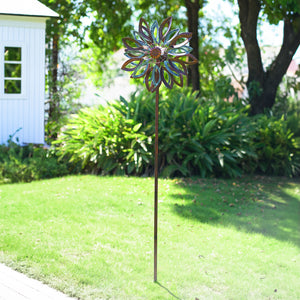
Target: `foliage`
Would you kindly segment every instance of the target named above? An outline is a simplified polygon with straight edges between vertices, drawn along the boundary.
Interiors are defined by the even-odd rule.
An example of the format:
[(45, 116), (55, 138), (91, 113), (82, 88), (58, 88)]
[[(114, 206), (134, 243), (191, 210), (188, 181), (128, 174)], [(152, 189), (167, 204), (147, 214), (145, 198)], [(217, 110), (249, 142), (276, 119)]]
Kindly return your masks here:
[(202, 25), (200, 30), (201, 34), (199, 49), (199, 68), (201, 76), (200, 89), (201, 87), (201, 95), (205, 97), (213, 96), (216, 91), (217, 86), (217, 91), (221, 90), (219, 88), (222, 84), (221, 82), (217, 83), (220, 79), (219, 77), (222, 71), (225, 66), (225, 60), (220, 56), (220, 52), (223, 49), (221, 45), (216, 43), (211, 36), (213, 32), (221, 30), (213, 27), (213, 20), (207, 20), (207, 25)]
[[(184, 89), (182, 93), (177, 90), (161, 93), (159, 129), (160, 173), (166, 177), (199, 175), (203, 177), (217, 176), (226, 177), (235, 177), (250, 173), (259, 173), (271, 175), (300, 176), (300, 151), (295, 141), (287, 119), (260, 115), (252, 118), (247, 115), (248, 106), (235, 99), (233, 103), (218, 99), (200, 99), (188, 89)], [(68, 121), (51, 150), (30, 145), (22, 147), (9, 140), (8, 145), (0, 145), (0, 181), (18, 182), (58, 176), (79, 171), (96, 174), (108, 174), (149, 175), (153, 174), (155, 95), (144, 92), (133, 93), (129, 102), (123, 98), (104, 107), (82, 109)]]
[[(215, 40), (217, 34), (226, 36), (233, 43), (238, 43), (236, 34), (231, 33), (238, 30), (238, 26), (231, 28), (231, 22), (224, 17), (216, 28), (214, 20), (210, 19), (200, 11), (199, 14), (199, 28), (194, 32), (192, 41), (196, 38), (195, 33), (199, 34), (199, 53), (192, 53), (199, 59), (199, 70), (201, 78), (200, 87), (200, 92), (202, 96), (212, 96), (216, 91), (222, 97), (224, 92), (228, 93), (227, 98), (235, 94), (228, 76), (218, 78), (228, 63), (222, 56), (223, 50), (223, 45)], [(120, 33), (114, 34), (114, 44), (111, 44), (111, 49), (104, 49), (103, 45), (100, 47), (97, 43), (105, 43), (105, 40), (109, 40), (111, 37), (104, 34), (100, 38), (98, 32), (93, 32), (93, 39), (85, 42), (86, 49), (81, 53), (85, 73), (92, 78), (94, 83), (97, 85), (107, 84), (107, 75), (116, 72), (111, 70), (108, 65), (111, 58), (109, 55), (111, 50), (116, 50), (120, 47), (119, 42), (121, 38), (133, 34), (129, 32), (125, 32), (125, 27), (127, 27), (127, 21), (125, 23), (123, 37)], [(174, 25), (184, 31), (188, 31), (186, 12), (186, 1), (178, 0), (170, 1), (129, 1), (131, 9), (135, 11), (134, 18), (143, 16), (149, 21), (152, 19), (163, 20), (167, 16), (172, 15)], [(235, 61), (239, 59), (243, 61), (239, 56), (241, 51), (236, 49)], [(104, 12), (107, 19), (115, 16)], [(201, 7), (206, 5), (207, 1), (200, 1)], [(105, 27), (104, 23), (96, 25)], [(88, 0), (84, 4), (89, 7)], [(87, 33), (90, 27), (86, 27)], [(102, 5), (97, 2), (97, 6)], [(193, 73), (190, 70), (189, 74)]]
[[(247, 113), (249, 108), (235, 98), (233, 103), (218, 99), (200, 99), (188, 89), (181, 91), (175, 89), (170, 91), (163, 91), (160, 96), (159, 143), (160, 172), (162, 176), (188, 176), (199, 175), (203, 177), (215, 176), (234, 177), (251, 172), (261, 172), (265, 174), (293, 176), (299, 175), (299, 159), (300, 155), (295, 142), (285, 120), (274, 118), (268, 118), (262, 115), (256, 118), (249, 117)], [(80, 163), (84, 172), (91, 172), (97, 174), (112, 174), (153, 175), (153, 164), (154, 148), (152, 144), (155, 129), (155, 95), (140, 91), (131, 95), (130, 102), (122, 98), (106, 107), (90, 108), (82, 109), (79, 114), (73, 116), (55, 143), (60, 157), (67, 157), (71, 162)]]
[(0, 183), (3, 182), (27, 182), (44, 178), (49, 178), (61, 176), (72, 173), (72, 169), (68, 166), (66, 162), (58, 162), (54, 152), (44, 148), (32, 145), (25, 146), (21, 146), (15, 143), (11, 140), (9, 140), (7, 145), (0, 145)]
[[(278, 22), (283, 19), (281, 18), (288, 19), (292, 20), (296, 18), (297, 18), (297, 14), (300, 14), (300, 5), (299, 1), (295, 0), (281, 0), (277, 1), (271, 0), (262, 0), (261, 2), (263, 10), (263, 12), (266, 16), (271, 24), (278, 24)], [(299, 23), (298, 26), (300, 25)]]
[[(147, 19), (151, 19), (155, 18), (159, 20), (163, 20), (168, 16), (172, 16), (174, 19), (174, 24), (176, 28), (180, 26), (186, 26), (185, 21), (186, 23), (186, 18), (180, 17), (184, 11), (186, 4), (184, 0), (168, 0), (170, 1), (159, 0), (153, 1), (155, 0), (132, 0), (133, 4), (135, 8), (139, 13), (139, 17), (143, 16)], [(202, 3), (207, 1), (201, 1)], [(182, 31), (182, 28), (179, 29)]]
[[(292, 132), (288, 127), (288, 123), (284, 120), (284, 116), (280, 119), (273, 117), (269, 117), (265, 115), (260, 115), (256, 120), (256, 130), (254, 140), (255, 151), (257, 155), (256, 166), (256, 172), (260, 172), (267, 175), (290, 176), (290, 177), (300, 175), (300, 148), (298, 148)], [(248, 162), (248, 166), (252, 163)]]
[(148, 147), (152, 145), (151, 138), (147, 136), (141, 128), (143, 125), (130, 118), (126, 118), (112, 107), (106, 107), (100, 106), (97, 108), (84, 108), (76, 115), (74, 115), (54, 144), (59, 144), (58, 154), (62, 157), (67, 156), (71, 162), (80, 162), (85, 171), (97, 174), (142, 174), (145, 170), (150, 161), (151, 153)]
[[(239, 103), (235, 106), (223, 101), (199, 101), (195, 94), (188, 90), (181, 92), (177, 90), (162, 95), (160, 110), (159, 139), (161, 172), (165, 176), (181, 175), (185, 176), (194, 175), (209, 176), (214, 175), (221, 176), (236, 176), (242, 174), (239, 164), (242, 158), (255, 155), (251, 149), (251, 143), (248, 120), (244, 112), (246, 108)], [(130, 101), (121, 98), (119, 102), (113, 103), (107, 109), (101, 106), (97, 109), (93, 108), (87, 108), (80, 111), (78, 115), (73, 117), (56, 142), (61, 156), (69, 155), (71, 161), (77, 162), (81, 160), (83, 169), (95, 173), (121, 173), (142, 175), (153, 171), (153, 163), (151, 159), (153, 152), (152, 139), (154, 132), (154, 96), (145, 93), (133, 94)]]
[[(41, 0), (60, 15), (59, 19), (54, 18), (48, 21), (47, 32), (47, 41), (53, 41), (53, 37), (59, 35), (59, 44), (55, 46), (59, 49), (66, 44), (80, 43), (82, 49), (93, 48), (84, 62), (85, 66), (97, 74), (95, 77), (100, 78), (103, 71), (107, 71), (106, 64), (109, 55), (121, 47), (121, 38), (129, 35), (132, 28), (131, 24), (142, 15), (148, 19), (153, 18), (163, 19), (167, 16), (173, 15), (174, 24), (179, 25), (181, 30), (188, 30), (190, 18), (187, 7), (199, 3), (199, 8), (205, 7), (207, 1), (176, 0), (164, 1), (136, 0), (126, 1), (120, 0), (111, 2), (90, 0), (85, 1), (65, 0)], [(221, 26), (214, 28), (212, 20), (208, 19), (200, 9), (198, 17), (199, 27), (193, 30), (194, 40), (199, 33), (199, 53), (195, 54), (199, 61), (199, 71), (201, 75), (201, 94), (206, 97), (215, 91), (221, 95), (228, 92), (227, 98), (235, 93), (230, 86), (228, 78), (218, 76), (223, 70), (225, 63), (228, 65), (234, 54), (237, 62), (246, 61), (242, 56), (242, 52), (236, 50), (239, 42), (236, 37), (240, 36), (241, 26), (232, 26), (225, 18)], [(261, 0), (259, 9), (270, 23), (278, 23), (280, 19), (288, 20), (296, 29), (298, 15), (300, 10), (298, 2), (294, 0), (283, 0), (279, 1), (267, 0)], [(216, 41), (216, 36), (222, 30), (224, 36), (230, 40), (231, 44), (226, 54), (226, 62), (220, 57), (221, 46)], [(54, 56), (48, 58), (50, 65), (48, 77), (50, 87), (56, 84), (55, 76), (52, 76), (55, 68)], [(253, 7), (252, 2), (246, 1), (238, 1), (240, 8), (247, 7)], [(51, 97), (51, 101), (59, 100), (60, 94), (56, 95), (55, 88)], [(261, 86), (265, 86), (257, 77), (253, 80)], [(251, 57), (252, 65), (260, 59)], [(53, 52), (54, 43), (47, 48)], [(257, 87), (249, 85), (254, 91), (258, 91)], [(267, 68), (257, 66), (260, 71)], [(288, 44), (284, 49), (291, 50)], [(103, 84), (103, 79), (97, 81)], [(236, 30), (237, 35), (231, 33)], [(258, 47), (256, 53), (261, 52)], [(230, 2), (234, 5), (234, 1), (228, 0)], [(275, 82), (271, 77), (270, 82)], [(272, 106), (272, 101), (267, 106)], [(297, 37), (291, 36), (292, 40)], [(83, 52), (84, 57), (87, 52)], [(282, 53), (284, 58), (286, 53)], [(91, 61), (93, 65), (90, 69)]]
[[(239, 38), (240, 34), (240, 25), (233, 26), (230, 18), (222, 15), (218, 21), (211, 19), (206, 15), (202, 15), (200, 30), (199, 61), (199, 66), (201, 77), (201, 96), (212, 98), (217, 94), (222, 99), (226, 99), (237, 96), (236, 87), (233, 87), (233, 80), (239, 84), (239, 89), (243, 90), (246, 86), (243, 73), (246, 65), (245, 58), (245, 51)], [(222, 36), (226, 38), (229, 43), (226, 47), (224, 41), (217, 40), (215, 36)]]
[(288, 105), (288, 110), (286, 116), (287, 126), (295, 135), (295, 137), (299, 139), (300, 137), (300, 102), (298, 101), (294, 101)]
[[(80, 95), (80, 84), (74, 84), (75, 80), (74, 75), (78, 76), (76, 65), (71, 54), (72, 53), (70, 45), (74, 45), (75, 38), (78, 42), (83, 38), (83, 34), (79, 28), (81, 25), (81, 19), (86, 13), (83, 6), (77, 1), (71, 0), (40, 0), (47, 6), (59, 14), (57, 18), (50, 18), (47, 20), (46, 33), (46, 41), (47, 45), (46, 52), (46, 57), (47, 71), (46, 78), (47, 104), (46, 129), (49, 140), (55, 139), (62, 123), (61, 119), (68, 111), (66, 104), (73, 106), (74, 102)], [(64, 50), (69, 55), (64, 55)], [(68, 60), (73, 59), (72, 63)]]
[(121, 40), (125, 36), (129, 35), (132, 29), (130, 22), (133, 11), (128, 1), (119, 0), (113, 1), (109, 1), (87, 0), (80, 3), (81, 9), (85, 11), (87, 16), (89, 17), (90, 23), (87, 24), (87, 19), (85, 19), (85, 23), (81, 18), (82, 25), (85, 29), (81, 39), (81, 44), (84, 48), (91, 47), (90, 40), (97, 49), (94, 53), (95, 57), (94, 58), (97, 62), (98, 72), (102, 73), (104, 70), (105, 63), (110, 54), (122, 47)]
[[(78, 66), (79, 60), (78, 58), (70, 46), (69, 47), (65, 46), (64, 49), (60, 51), (58, 76), (58, 80), (56, 84), (55, 99), (57, 99), (56, 108), (52, 113), (52, 115), (49, 115), (50, 107), (47, 111), (45, 128), (46, 142), (51, 144), (51, 141), (57, 137), (57, 135), (61, 128), (65, 124), (66, 118), (69, 114), (77, 112), (81, 105), (75, 101), (80, 98), (81, 94), (82, 84), (82, 79), (83, 79)], [(50, 106), (49, 102), (54, 99), (49, 99), (46, 104)], [(51, 84), (51, 77), (49, 83), (47, 84)]]
[(247, 107), (245, 107), (236, 100), (235, 105), (219, 99), (198, 99), (195, 94), (191, 94), (191, 92), (185, 91), (183, 93), (175, 92), (163, 101), (161, 109), (161, 127), (160, 125), (162, 166), (166, 165), (162, 173), (166, 176), (177, 175), (191, 176), (189, 175), (216, 176), (235, 177), (241, 175), (242, 171), (239, 165), (241, 160), (245, 157), (256, 155), (252, 152), (251, 145), (251, 125), (248, 121), (246, 114)]
[(300, 84), (299, 80), (300, 70), (298, 70), (294, 76), (284, 76), (283, 82), (277, 95), (275, 104), (270, 113), (275, 116), (280, 118), (283, 114), (286, 120), (288, 128), (293, 132), (296, 138), (300, 138), (300, 102), (296, 100), (300, 97)]

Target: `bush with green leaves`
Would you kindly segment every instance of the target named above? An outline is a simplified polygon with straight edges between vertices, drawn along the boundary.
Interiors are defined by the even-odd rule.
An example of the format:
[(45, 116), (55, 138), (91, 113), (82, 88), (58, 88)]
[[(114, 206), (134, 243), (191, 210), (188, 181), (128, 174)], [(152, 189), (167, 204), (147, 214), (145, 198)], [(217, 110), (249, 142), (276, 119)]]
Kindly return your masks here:
[[(243, 159), (249, 156), (256, 156), (251, 147), (251, 127), (246, 112), (247, 108), (239, 102), (235, 105), (219, 100), (206, 101), (198, 98), (196, 94), (187, 89), (183, 91), (176, 90), (161, 93), (159, 131), (160, 171), (163, 176), (188, 176), (192, 175), (211, 176), (237, 176), (243, 174), (240, 164)], [(129, 102), (123, 98), (105, 107), (101, 106), (97, 108), (86, 108), (74, 115), (57, 140), (58, 154), (62, 157), (69, 157), (70, 161), (81, 162), (84, 171), (99, 174), (118, 174), (151, 175), (153, 171), (153, 144), (155, 113), (155, 96), (146, 92), (133, 93)]]
[(131, 118), (129, 110), (127, 118), (112, 106), (105, 107), (100, 105), (98, 108), (85, 108), (79, 111), (78, 115), (73, 115), (69, 122), (54, 144), (58, 145), (58, 155), (69, 158), (70, 162), (81, 164), (83, 171), (96, 174), (128, 174), (137, 175), (146, 172), (151, 160), (151, 152), (152, 140), (151, 136), (147, 136), (142, 128), (142, 124), (137, 122), (134, 118)]
[(10, 139), (6, 145), (0, 145), (0, 183), (30, 182), (30, 181), (39, 179), (56, 177), (65, 175), (71, 173), (71, 169), (66, 162), (59, 162), (54, 152), (51, 150), (38, 146), (31, 145), (21, 146), (15, 143)]
[(199, 175), (203, 177), (212, 176), (235, 177), (242, 174), (241, 161), (247, 157), (255, 157), (251, 144), (251, 138), (252, 126), (248, 119), (247, 112), (248, 107), (243, 106), (237, 99), (234, 105), (219, 99), (199, 99), (196, 94), (187, 90), (180, 93), (174, 93), (162, 103), (160, 119), (161, 153), (162, 159), (163, 175), (167, 176), (178, 175), (188, 176), (195, 175)]
[[(294, 176), (299, 174), (299, 152), (285, 121), (265, 116), (248, 117), (249, 106), (235, 98), (232, 103), (219, 98), (211, 99), (200, 98), (188, 88), (182, 90), (176, 89), (169, 91), (160, 91), (159, 118), (159, 158), (160, 174), (165, 177), (178, 176), (200, 176), (205, 177), (212, 176), (233, 177), (240, 176), (245, 173), (258, 172), (266, 174)], [(144, 91), (140, 91), (131, 95), (130, 100), (126, 101), (122, 96), (119, 101), (111, 103), (106, 107), (90, 108), (83, 109), (76, 115), (72, 117), (56, 142), (57, 153), (61, 157), (67, 157), (71, 162), (80, 164), (84, 172), (99, 174), (153, 175), (154, 138), (155, 126), (155, 95)]]
[[(212, 176), (233, 177), (251, 173), (261, 173), (271, 175), (300, 176), (300, 150), (296, 143), (288, 121), (285, 117), (280, 118), (263, 115), (248, 117), (248, 106), (236, 99), (231, 102), (224, 101), (218, 98), (212, 99), (199, 98), (188, 89), (161, 92), (159, 110), (159, 156), (160, 174), (165, 177), (178, 176), (198, 176), (207, 177)], [(153, 175), (155, 118), (155, 95), (144, 91), (132, 94), (129, 101), (121, 97), (119, 101), (95, 108), (84, 108), (70, 118), (51, 149), (31, 145), (19, 146), (10, 139), (7, 145), (0, 145), (0, 182), (27, 182), (38, 179), (55, 177), (78, 172), (98, 174), (139, 175)]]
[[(300, 146), (300, 102), (295, 98), (285, 96), (287, 95), (282, 95), (278, 94), (276, 98), (276, 102), (274, 106), (272, 108), (269, 113), (272, 116), (274, 116), (280, 119), (283, 115), (286, 121), (287, 125), (287, 127), (293, 132), (295, 139), (299, 140), (298, 141), (298, 145)], [(294, 92), (297, 97), (297, 92), (300, 96), (300, 89), (298, 89), (294, 91)]]
[(277, 94), (275, 103), (271, 110), (270, 109), (270, 114), (279, 118), (281, 118), (283, 114), (286, 120), (288, 128), (294, 133), (295, 138), (297, 138), (299, 142), (300, 147), (300, 103), (299, 99), (300, 93), (300, 83), (299, 79), (300, 73), (299, 69), (293, 76), (285, 75), (283, 79)]
[[(265, 115), (261, 115), (254, 118), (255, 125), (255, 133), (253, 143), (257, 157), (255, 161), (255, 172), (257, 172), (269, 175), (286, 176), (292, 177), (293, 176), (300, 176), (300, 150), (295, 141), (293, 132), (289, 128), (288, 123), (283, 117), (279, 119)], [(251, 161), (248, 161), (248, 166), (251, 165)]]

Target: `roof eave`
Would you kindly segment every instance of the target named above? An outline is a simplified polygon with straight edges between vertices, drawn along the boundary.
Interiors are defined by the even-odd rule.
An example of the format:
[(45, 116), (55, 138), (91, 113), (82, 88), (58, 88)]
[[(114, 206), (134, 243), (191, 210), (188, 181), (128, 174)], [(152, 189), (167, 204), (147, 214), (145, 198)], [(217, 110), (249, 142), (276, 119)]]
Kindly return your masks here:
[(58, 18), (59, 16), (58, 14), (48, 15), (34, 15), (24, 14), (20, 14), (4, 13), (0, 12), (0, 15), (11, 16), (15, 16), (30, 17), (35, 17), (50, 18)]

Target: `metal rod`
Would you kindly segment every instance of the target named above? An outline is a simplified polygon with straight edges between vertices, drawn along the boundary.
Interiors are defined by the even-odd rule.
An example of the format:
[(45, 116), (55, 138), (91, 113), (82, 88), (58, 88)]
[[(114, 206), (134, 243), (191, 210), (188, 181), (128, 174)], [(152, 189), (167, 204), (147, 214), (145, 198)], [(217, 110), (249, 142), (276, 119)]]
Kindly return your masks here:
[(157, 239), (158, 217), (158, 136), (159, 114), (159, 88), (157, 88), (156, 91), (155, 115), (155, 165), (154, 163), (155, 168), (154, 173), (155, 173), (154, 194), (154, 282), (157, 282)]

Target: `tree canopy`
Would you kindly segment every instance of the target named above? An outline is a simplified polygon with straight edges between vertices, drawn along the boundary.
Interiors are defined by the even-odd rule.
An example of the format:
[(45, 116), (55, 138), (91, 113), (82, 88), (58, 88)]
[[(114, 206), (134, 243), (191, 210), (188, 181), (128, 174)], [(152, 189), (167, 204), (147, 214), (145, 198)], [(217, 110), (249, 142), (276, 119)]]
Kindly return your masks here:
[[(208, 0), (117, 0), (109, 1), (87, 0), (40, 0), (60, 14), (60, 18), (49, 22), (47, 34), (52, 40), (52, 49), (59, 51), (59, 41), (68, 40), (69, 35), (75, 37), (83, 49), (93, 47), (97, 50), (95, 60), (88, 62), (97, 66), (99, 72), (103, 71), (103, 67), (110, 54), (120, 48), (122, 37), (130, 36), (133, 29), (135, 20), (142, 16), (149, 20), (154, 18), (163, 19), (167, 16), (172, 15), (175, 24), (194, 34), (191, 43), (194, 56), (199, 59), (200, 64), (191, 69), (189, 81), (194, 90), (202, 91), (201, 82), (205, 81), (205, 74), (212, 73), (220, 62), (218, 56), (212, 56), (216, 61), (215, 66), (207, 64), (207, 52), (203, 47), (203, 25), (201, 21), (204, 17), (202, 10)], [(246, 50), (248, 65), (248, 76), (247, 85), (253, 114), (260, 113), (273, 106), (278, 87), (300, 42), (300, 2), (296, 0), (226, 0), (239, 7), (240, 33)], [(284, 21), (284, 37), (280, 51), (270, 66), (263, 66), (261, 55), (261, 49), (257, 40), (257, 30), (259, 23), (259, 18), (263, 18), (272, 24), (276, 24), (280, 21)], [(55, 67), (57, 63), (54, 52), (52, 59), (54, 73), (52, 77), (55, 83)], [(214, 76), (208, 75), (207, 79), (214, 80)], [(210, 30), (211, 35), (215, 33)], [(226, 30), (227, 34), (231, 29)], [(200, 53), (203, 57), (202, 62)]]

